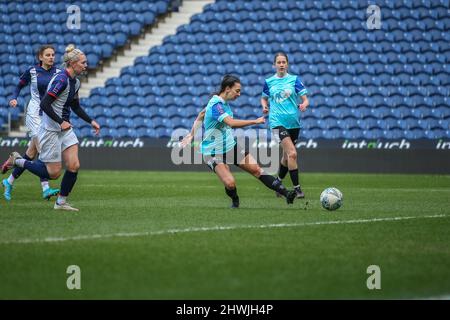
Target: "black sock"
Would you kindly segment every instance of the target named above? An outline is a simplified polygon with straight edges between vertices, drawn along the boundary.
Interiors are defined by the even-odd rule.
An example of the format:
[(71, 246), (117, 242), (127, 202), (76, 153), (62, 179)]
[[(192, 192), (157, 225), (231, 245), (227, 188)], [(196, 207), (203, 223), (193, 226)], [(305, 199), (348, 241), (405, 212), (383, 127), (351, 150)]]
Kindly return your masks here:
[(280, 180), (284, 179), (288, 171), (288, 167), (287, 167), (280, 163), (279, 171), (278, 173), (278, 177)]
[(71, 172), (67, 170), (66, 170), (61, 183), (61, 190), (60, 195), (63, 196), (67, 197), (70, 193), (71, 192), (76, 181), (78, 172)]
[(225, 186), (225, 191), (226, 193), (233, 201), (239, 199), (238, 195), (237, 194), (237, 188), (231, 189), (227, 189)]
[(264, 174), (259, 177), (259, 178), (267, 187), (273, 190), (278, 192), (283, 195), (286, 196), (288, 192), (286, 188), (283, 185), (280, 180), (277, 179), (270, 175)]
[(299, 186), (299, 180), (298, 173), (298, 169), (294, 169), (289, 171), (290, 177), (294, 187)]

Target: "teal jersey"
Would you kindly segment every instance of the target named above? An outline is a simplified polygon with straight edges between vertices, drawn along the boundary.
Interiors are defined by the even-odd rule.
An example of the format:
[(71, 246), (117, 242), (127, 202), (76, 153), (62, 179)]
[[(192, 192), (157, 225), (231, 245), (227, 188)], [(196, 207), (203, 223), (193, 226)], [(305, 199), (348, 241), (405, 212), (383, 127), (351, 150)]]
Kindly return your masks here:
[(205, 109), (204, 125), (205, 133), (201, 144), (200, 151), (203, 155), (208, 155), (223, 154), (231, 150), (235, 146), (236, 142), (235, 142), (232, 128), (223, 122), (224, 119), (229, 116), (233, 119), (233, 113), (229, 105), (219, 96), (215, 95), (209, 101)]
[(269, 125), (271, 129), (279, 126), (283, 126), (287, 129), (301, 128), (302, 126), (300, 120), (300, 111), (297, 104), (302, 100), (299, 97), (307, 94), (308, 93), (301, 80), (298, 76), (287, 74), (281, 78), (275, 75), (265, 80), (262, 97), (269, 99)]

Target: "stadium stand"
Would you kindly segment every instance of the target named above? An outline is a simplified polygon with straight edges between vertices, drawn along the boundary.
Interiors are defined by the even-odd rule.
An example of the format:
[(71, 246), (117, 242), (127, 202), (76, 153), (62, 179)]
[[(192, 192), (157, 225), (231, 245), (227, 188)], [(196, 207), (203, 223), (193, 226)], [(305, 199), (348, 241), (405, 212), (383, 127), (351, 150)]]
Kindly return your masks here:
[[(39, 45), (50, 43), (54, 45), (60, 59), (67, 44), (73, 43), (80, 47), (87, 55), (89, 68), (94, 69), (98, 67), (102, 59), (110, 58), (116, 50), (124, 46), (131, 37), (139, 35), (144, 27), (153, 24), (158, 16), (167, 12), (170, 0), (146, 1), (119, 1), (115, 0), (103, 1), (96, 1), (80, 0), (75, 3), (82, 9), (81, 27), (77, 29), (68, 29), (66, 25), (70, 12), (70, 3), (66, 1), (28, 1), (18, 2), (0, 1), (0, 19), (1, 23), (0, 36), (0, 71), (1, 77), (0, 102), (3, 107), (7, 107), (7, 102), (17, 83), (18, 77), (27, 67), (36, 63), (35, 54), (36, 49)], [(18, 119), (19, 113), (23, 111), (25, 103), (19, 103), (20, 109), (9, 109), (12, 113), (12, 120)], [(29, 90), (22, 90), (20, 97), (22, 102), (29, 100)], [(0, 125), (7, 121), (7, 113), (3, 112), (0, 116)]]
[[(120, 77), (109, 79), (105, 87), (93, 89), (89, 98), (82, 99), (82, 104), (96, 117), (103, 116), (101, 123), (105, 129), (104, 134), (113, 137), (169, 137), (174, 128), (189, 128), (197, 113), (206, 103), (210, 94), (226, 72), (240, 75), (243, 86), (242, 96), (233, 104), (237, 116), (246, 119), (261, 116), (259, 100), (265, 78), (273, 73), (272, 62), (274, 54), (280, 50), (289, 53), (291, 73), (300, 75), (309, 92), (311, 106), (305, 115), (305, 127), (302, 133), (305, 138), (387, 139), (450, 138), (449, 120), (450, 116), (450, 27), (449, 2), (444, 0), (386, 1), (378, 3), (382, 10), (381, 30), (367, 30), (367, 3), (362, 1), (231, 1), (219, 0), (205, 7), (204, 12), (194, 16), (189, 24), (180, 26), (176, 34), (165, 38), (163, 44), (150, 50), (149, 55), (136, 59), (135, 65), (122, 69)], [(30, 5), (2, 2), (1, 8), (2, 28), (0, 40), (4, 44), (0, 53), (3, 88), (0, 92), (0, 101), (4, 106), (20, 71), (32, 58), (30, 43), (55, 42), (60, 53), (67, 42), (77, 41), (94, 62), (108, 56), (129, 37), (138, 33), (144, 24), (152, 23), (158, 13), (167, 9), (167, 2), (159, 1), (151, 6), (153, 14), (141, 14), (141, 6), (149, 6), (146, 1), (133, 2), (131, 7), (112, 21), (113, 13), (131, 5), (126, 1), (89, 1), (89, 21), (92, 25), (91, 33), (76, 33), (62, 36), (42, 15), (40, 23), (34, 20), (33, 11), (46, 12), (46, 7), (58, 10), (47, 1)], [(85, 124), (78, 122), (74, 125), (84, 134), (91, 135)], [(19, 15), (28, 19), (25, 27), (14, 22)]]

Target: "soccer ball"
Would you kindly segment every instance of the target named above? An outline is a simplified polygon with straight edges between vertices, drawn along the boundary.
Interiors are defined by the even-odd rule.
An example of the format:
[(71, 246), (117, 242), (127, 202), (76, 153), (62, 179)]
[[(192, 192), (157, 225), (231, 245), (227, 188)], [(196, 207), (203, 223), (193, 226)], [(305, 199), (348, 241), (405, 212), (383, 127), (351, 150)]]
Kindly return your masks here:
[(333, 187), (328, 187), (330, 188), (327, 188), (322, 192), (320, 196), (320, 200), (322, 207), (328, 210), (333, 211), (331, 210), (336, 210), (342, 206), (343, 200), (343, 194), (337, 188)]

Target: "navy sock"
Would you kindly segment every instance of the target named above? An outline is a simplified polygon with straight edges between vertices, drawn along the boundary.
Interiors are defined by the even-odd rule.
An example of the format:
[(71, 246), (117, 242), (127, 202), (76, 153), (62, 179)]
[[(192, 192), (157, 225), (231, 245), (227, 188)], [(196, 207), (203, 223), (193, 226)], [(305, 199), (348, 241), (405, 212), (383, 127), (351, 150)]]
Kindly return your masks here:
[(233, 200), (234, 200), (238, 199), (237, 190), (237, 188), (231, 189), (229, 189), (225, 188), (225, 191), (228, 196)]
[(279, 180), (270, 175), (264, 174), (259, 177), (259, 181), (260, 180), (269, 188), (273, 190), (278, 192), (283, 195), (286, 196), (288, 192), (287, 190)]
[(280, 163), (280, 165), (278, 175), (279, 179), (284, 179), (288, 171), (288, 167), (287, 167)]
[(61, 183), (61, 188), (60, 195), (66, 197), (70, 194), (77, 179), (77, 176), (78, 172), (73, 172), (66, 170)]
[[(25, 171), (25, 168), (15, 167), (12, 173), (12, 175), (15, 179), (19, 178), (21, 174)], [(32, 160), (26, 153), (21, 157), (24, 159), (29, 161), (33, 161)]]
[(290, 177), (294, 187), (299, 185), (298, 169), (294, 169), (289, 171)]
[(45, 163), (39, 160), (35, 160), (37, 161), (25, 161), (24, 164), (24, 168), (41, 178), (48, 179), (50, 179), (50, 177), (46, 167)]

